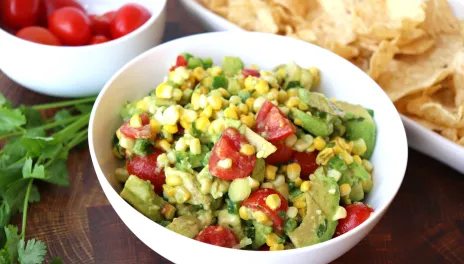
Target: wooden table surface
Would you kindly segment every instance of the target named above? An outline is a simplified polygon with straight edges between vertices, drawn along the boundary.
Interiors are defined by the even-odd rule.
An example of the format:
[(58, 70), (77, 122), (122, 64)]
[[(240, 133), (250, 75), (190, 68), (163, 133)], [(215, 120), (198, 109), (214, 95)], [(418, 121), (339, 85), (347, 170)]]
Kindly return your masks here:
[[(450, 168), (422, 154), (410, 149), (408, 167), (402, 187), (385, 216), (365, 239), (334, 263), (464, 263), (464, 176)], [(118, 217), (106, 198), (97, 180), (91, 161), (88, 149), (82, 149), (71, 152), (68, 164), (70, 179), (70, 187), (58, 187), (39, 184), (42, 200), (30, 207), (27, 226), (28, 236), (44, 240), (49, 246), (48, 259), (60, 255), (66, 263), (106, 263), (110, 264), (151, 263), (171, 263), (151, 250), (133, 235)], [(168, 0), (168, 20), (166, 26), (165, 41), (188, 35), (205, 31), (195, 20), (189, 17), (187, 13), (176, 0)], [(16, 104), (33, 104), (55, 101), (59, 99), (38, 94), (22, 88), (0, 72), (0, 91)]]

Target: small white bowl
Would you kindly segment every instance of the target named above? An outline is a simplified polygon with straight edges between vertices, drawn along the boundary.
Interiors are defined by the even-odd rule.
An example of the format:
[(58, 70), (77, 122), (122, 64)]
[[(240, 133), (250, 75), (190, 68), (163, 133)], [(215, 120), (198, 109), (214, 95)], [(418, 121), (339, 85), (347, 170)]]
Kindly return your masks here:
[(0, 70), (17, 83), (31, 90), (47, 95), (65, 97), (80, 97), (97, 94), (116, 71), (136, 56), (159, 44), (163, 35), (165, 22), (165, 8), (167, 0), (101, 0), (97, 1), (91, 0), (80, 0), (79, 2), (86, 8), (89, 14), (102, 14), (109, 11), (116, 10), (124, 4), (134, 2), (143, 5), (151, 12), (152, 16), (146, 23), (135, 31), (121, 38), (102, 44), (89, 46), (71, 47), (58, 47), (39, 44), (23, 40), (0, 29)]
[[(342, 255), (362, 239), (382, 217), (395, 196), (402, 182), (406, 168), (408, 152), (405, 132), (399, 116), (393, 104), (379, 86), (363, 72), (344, 59), (326, 50), (299, 40), (269, 34), (241, 32), (219, 32), (196, 35), (172, 41), (157, 47), (141, 55), (122, 68), (106, 85), (98, 97), (92, 112), (89, 127), (89, 143), (92, 161), (102, 188), (114, 209), (123, 221), (136, 236), (153, 250), (175, 263), (217, 263), (219, 259), (221, 263), (284, 263), (288, 264), (305, 263), (327, 263)], [(120, 107), (123, 103), (141, 98), (162, 82), (177, 55), (183, 52), (188, 52), (200, 57), (211, 57), (215, 63), (220, 63), (223, 56), (239, 56), (247, 65), (256, 64), (266, 69), (271, 69), (277, 65), (293, 61), (304, 67), (317, 66), (321, 71), (321, 91), (329, 96), (374, 109), (378, 132), (376, 148), (371, 160), (374, 166), (374, 188), (367, 198), (367, 202), (376, 210), (367, 221), (346, 234), (326, 242), (308, 247), (283, 251), (267, 252), (227, 249), (202, 243), (179, 235), (157, 224), (138, 212), (121, 198), (118, 193), (122, 189), (113, 177), (115, 169), (120, 165), (120, 161), (113, 157), (111, 142), (115, 131), (122, 123), (119, 113)]]

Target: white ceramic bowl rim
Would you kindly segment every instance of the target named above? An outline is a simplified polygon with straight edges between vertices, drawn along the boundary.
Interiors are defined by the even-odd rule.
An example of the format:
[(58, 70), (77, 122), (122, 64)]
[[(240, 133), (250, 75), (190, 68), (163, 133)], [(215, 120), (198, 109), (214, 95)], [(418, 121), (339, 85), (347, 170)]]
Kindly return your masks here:
[(71, 50), (82, 49), (94, 49), (102, 47), (107, 47), (111, 45), (115, 45), (141, 33), (151, 24), (155, 22), (160, 15), (164, 9), (168, 0), (156, 0), (160, 2), (155, 10), (151, 13), (151, 17), (141, 26), (132, 32), (122, 37), (103, 43), (96, 45), (74, 46), (54, 46), (37, 43), (25, 40), (17, 37), (4, 30), (0, 27), (0, 35), (3, 34), (9, 35), (9, 36), (29, 45), (40, 46), (44, 48), (51, 49), (67, 49)]
[[(333, 53), (318, 46), (297, 39), (293, 39), (281, 36), (266, 33), (237, 31), (235, 32), (217, 32), (197, 34), (166, 42), (143, 53), (129, 62), (114, 75), (106, 84), (97, 97), (90, 119), (89, 126), (89, 146), (91, 155), (97, 174), (104, 175), (102, 169), (98, 163), (96, 157), (93, 139), (93, 129), (92, 125), (95, 119), (96, 109), (102, 99), (115, 79), (128, 68), (137, 63), (150, 54), (164, 49), (173, 43), (184, 41), (190, 38), (193, 43), (195, 39), (199, 39), (211, 35), (236, 35), (236, 38), (242, 38), (247, 39), (248, 35), (257, 35), (267, 40), (270, 38), (286, 38), (286, 41), (300, 42), (310, 46), (323, 56), (334, 56), (338, 57), (337, 63), (349, 65), (349, 67), (369, 78), (363, 71), (356, 67), (348, 61)], [(396, 115), (391, 117), (401, 124), (401, 131), (399, 131), (400, 137), (395, 139), (404, 149), (398, 150), (398, 156), (402, 156), (403, 163), (397, 166), (396, 172), (402, 176), (397, 182), (392, 196), (385, 200), (382, 206), (374, 208), (372, 215), (363, 223), (344, 235), (336, 237), (324, 242), (306, 247), (280, 251), (267, 251), (267, 252), (247, 250), (242, 250), (240, 254), (260, 255), (264, 254), (285, 255), (292, 254), (292, 252), (302, 252), (312, 250), (316, 250), (319, 248), (329, 246), (349, 236), (353, 236), (363, 230), (365, 226), (376, 220), (383, 215), (395, 197), (402, 183), (406, 169), (408, 156), (408, 152), (406, 134), (401, 122), (400, 116), (396, 111)], [(236, 249), (223, 248), (196, 241), (196, 247), (207, 247), (206, 250), (211, 250), (214, 246), (214, 251), (223, 250), (231, 251)], [(371, 79), (372, 86), (371, 89), (376, 89), (386, 97), (388, 97), (380, 87)], [(127, 206), (133, 209), (133, 213), (139, 214), (148, 221), (157, 224), (144, 216), (131, 206), (124, 201)], [(185, 239), (194, 240), (171, 231), (176, 235), (177, 239)], [(110, 186), (109, 180), (105, 177), (103, 184)], [(116, 191), (111, 186), (112, 192), (122, 199)]]

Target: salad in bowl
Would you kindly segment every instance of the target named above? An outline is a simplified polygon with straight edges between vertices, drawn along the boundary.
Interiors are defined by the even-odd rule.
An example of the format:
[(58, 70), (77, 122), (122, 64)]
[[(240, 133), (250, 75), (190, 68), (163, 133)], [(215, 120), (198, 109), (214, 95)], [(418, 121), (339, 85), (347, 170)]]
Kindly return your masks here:
[(123, 184), (120, 196), (146, 217), (175, 232), (202, 242), (223, 247), (250, 250), (269, 250), (273, 251), (304, 247), (323, 242), (348, 232), (369, 218), (374, 209), (362, 202), (373, 187), (372, 172), (374, 168), (369, 160), (374, 150), (377, 134), (373, 111), (362, 106), (338, 100), (314, 91), (322, 77), (316, 67), (304, 68), (293, 62), (277, 66), (271, 71), (262, 70), (256, 64), (246, 68), (239, 57), (225, 56), (220, 67), (209, 58), (199, 58), (187, 53), (180, 54), (164, 81), (145, 97), (123, 105), (120, 112), (123, 121), (115, 133), (112, 153), (124, 162), (115, 172), (115, 178)]

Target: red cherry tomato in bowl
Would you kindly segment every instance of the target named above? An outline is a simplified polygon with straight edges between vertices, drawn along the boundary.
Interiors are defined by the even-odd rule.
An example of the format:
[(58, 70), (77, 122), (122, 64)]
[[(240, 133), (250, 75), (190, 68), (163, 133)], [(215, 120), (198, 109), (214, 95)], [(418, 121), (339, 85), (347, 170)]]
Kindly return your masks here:
[(34, 26), (30, 26), (32, 27), (26, 27), (17, 32), (16, 36), (22, 39), (37, 43), (46, 45), (61, 46), (61, 41), (47, 29), (42, 27)]
[[(242, 202), (241, 206), (245, 206), (254, 210), (261, 210), (270, 217), (273, 222), (273, 226), (276, 231), (280, 233), (282, 232), (282, 227), (284, 223), (284, 219), (283, 219), (278, 215), (283, 214), (280, 212), (286, 213), (288, 208), (288, 203), (286, 199), (277, 191), (269, 188), (262, 188), (253, 192), (246, 200)], [(275, 209), (271, 209), (266, 203), (266, 198), (272, 194), (277, 194), (281, 201), (281, 206)]]
[(126, 35), (134, 31), (144, 24), (151, 16), (150, 12), (146, 8), (141, 5), (137, 4), (126, 4), (118, 10), (110, 26), (111, 34), (114, 40)]
[(0, 0), (0, 17), (5, 26), (9, 27), (13, 29), (19, 29), (25, 27), (37, 25), (36, 24), (39, 18), (40, 4), (40, 0)]
[(305, 152), (294, 152), (293, 156), (293, 160), (294, 162), (299, 164), (301, 168), (301, 173), (300, 175), (302, 180), (308, 180), (310, 175), (320, 166), (316, 163), (316, 159), (319, 152), (316, 150), (314, 151), (309, 153)]
[(362, 203), (355, 203), (345, 207), (347, 214), (346, 218), (340, 219), (339, 218), (338, 223), (334, 237), (336, 237), (348, 232), (356, 227), (361, 224), (369, 218), (371, 214), (374, 210)]
[(154, 185), (154, 189), (157, 194), (162, 195), (163, 193), (163, 189), (162, 187), (165, 182), (165, 178), (164, 169), (158, 166), (157, 161), (158, 156), (163, 153), (160, 149), (155, 149), (155, 152), (147, 155), (145, 157), (141, 156), (133, 155), (132, 159), (126, 158), (126, 166), (129, 174), (134, 175), (141, 179), (150, 181)]
[(151, 129), (149, 123), (150, 120), (148, 114), (144, 113), (140, 115), (142, 122), (142, 126), (140, 127), (131, 127), (129, 123), (129, 121), (124, 122), (120, 128), (121, 133), (130, 138), (135, 139), (145, 138), (146, 139), (152, 138), (152, 134)]
[[(222, 134), (221, 138), (214, 145), (209, 163), (209, 172), (216, 177), (228, 180), (247, 177), (252, 172), (256, 162), (256, 155), (252, 155), (248, 156), (240, 153), (241, 146), (244, 144), (248, 144), (248, 140), (236, 129), (229, 126)], [(230, 168), (224, 168), (218, 165), (219, 161), (229, 159), (232, 161)]]
[(195, 237), (195, 241), (196, 240), (209, 244), (227, 248), (232, 248), (238, 244), (239, 242), (237, 238), (233, 232), (229, 228), (222, 226), (209, 226), (202, 231)]
[(271, 101), (266, 100), (257, 115), (256, 120), (256, 131), (262, 135), (266, 139), (270, 141), (276, 141), (284, 139), (289, 136), (295, 133), (296, 130), (292, 122), (281, 112), (279, 108), (270, 102)]
[(244, 77), (245, 78), (249, 76), (260, 77), (260, 75), (259, 71), (252, 69), (244, 69), (243, 68), (242, 73)]
[(111, 40), (107, 37), (102, 35), (95, 35), (97, 36), (93, 36), (90, 40), (89, 45), (93, 45), (100, 44), (110, 41)]
[(111, 23), (113, 21), (116, 14), (116, 11), (108, 11), (110, 12), (106, 12), (103, 16), (104, 17)]
[(73, 0), (43, 0), (45, 6), (45, 10), (44, 10), (47, 17), (51, 15), (55, 10), (65, 7), (74, 7), (79, 9), (84, 12), (86, 12), (85, 8), (78, 2)]
[(50, 31), (56, 35), (64, 44), (72, 46), (79, 46), (88, 44), (92, 34), (91, 27), (91, 23), (89, 18), (84, 12), (77, 8), (73, 7), (65, 7), (55, 10), (51, 15), (48, 20), (49, 27)]
[(94, 35), (102, 35), (108, 37), (110, 37), (110, 22), (111, 20), (103, 15), (104, 16), (94, 15), (90, 15), (89, 17), (91, 21), (92, 27), (92, 31)]
[(265, 159), (266, 163), (273, 165), (277, 165), (281, 164), (286, 163), (291, 160), (292, 156), (293, 156), (294, 150), (290, 147), (287, 146), (284, 141), (280, 141), (272, 144), (277, 148), (276, 152), (273, 153)]

